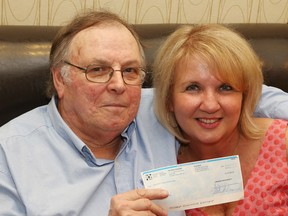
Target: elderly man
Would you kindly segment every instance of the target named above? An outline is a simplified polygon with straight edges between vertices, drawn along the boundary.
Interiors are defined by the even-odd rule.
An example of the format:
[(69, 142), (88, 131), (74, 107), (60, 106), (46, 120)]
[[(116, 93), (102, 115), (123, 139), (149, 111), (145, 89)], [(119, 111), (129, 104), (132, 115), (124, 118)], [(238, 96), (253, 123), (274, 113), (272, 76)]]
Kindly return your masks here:
[[(151, 190), (143, 189), (140, 173), (153, 168), (170, 165), (176, 163), (177, 142), (158, 122), (152, 108), (153, 90), (141, 90), (141, 85), (145, 76), (144, 54), (139, 39), (131, 27), (116, 15), (108, 12), (89, 12), (76, 17), (71, 23), (63, 28), (56, 37), (53, 43), (50, 54), (51, 68), (51, 78), (49, 88), (49, 93), (52, 98), (49, 104), (26, 113), (3, 126), (0, 131), (0, 215), (44, 215), (48, 216), (57, 215), (97, 216), (106, 215), (167, 215), (167, 211), (153, 203), (153, 199), (162, 199), (168, 196), (167, 192), (159, 189)], [(169, 215), (183, 215), (183, 212), (169, 212)]]
[[(114, 14), (106, 12), (91, 12), (77, 17), (67, 26), (62, 29), (56, 37), (53, 43), (50, 54), (51, 72), (51, 81), (49, 91), (53, 97), (50, 103), (25, 114), (1, 128), (0, 133), (0, 215), (108, 215), (111, 196), (137, 188), (143, 188), (140, 172), (152, 168), (176, 163), (176, 148), (174, 139), (166, 135), (167, 133), (161, 126), (155, 127), (156, 123), (155, 116), (141, 114), (135, 119), (139, 106), (141, 94), (141, 85), (145, 76), (144, 54), (137, 36), (128, 24)], [(160, 190), (134, 190), (129, 201), (138, 200), (128, 209), (115, 206), (118, 202), (113, 202), (113, 209), (110, 215), (124, 213), (130, 211), (148, 212), (158, 215), (166, 215), (167, 211), (146, 200), (165, 198), (168, 194)], [(143, 103), (142, 111), (151, 109), (151, 104)]]

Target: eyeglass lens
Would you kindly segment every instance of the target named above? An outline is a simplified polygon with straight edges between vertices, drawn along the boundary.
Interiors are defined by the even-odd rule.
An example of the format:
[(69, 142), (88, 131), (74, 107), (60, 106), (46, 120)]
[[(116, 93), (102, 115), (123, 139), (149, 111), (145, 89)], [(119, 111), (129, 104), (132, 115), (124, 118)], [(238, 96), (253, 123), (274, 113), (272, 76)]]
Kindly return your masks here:
[(103, 66), (90, 65), (87, 69), (86, 76), (89, 81), (96, 82), (102, 82), (104, 83), (109, 81), (113, 75), (114, 71), (121, 71), (123, 79), (126, 84), (134, 85), (138, 85), (142, 84), (145, 74), (144, 70), (142, 68), (138, 67), (131, 67), (125, 68), (121, 70), (114, 70), (112, 67), (108, 66)]

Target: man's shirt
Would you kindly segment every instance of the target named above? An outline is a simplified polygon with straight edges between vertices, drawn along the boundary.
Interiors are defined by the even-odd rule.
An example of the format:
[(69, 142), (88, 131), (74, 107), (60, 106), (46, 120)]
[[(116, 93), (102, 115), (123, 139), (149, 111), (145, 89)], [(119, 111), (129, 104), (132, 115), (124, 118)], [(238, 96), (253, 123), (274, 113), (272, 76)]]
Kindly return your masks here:
[[(288, 93), (283, 91), (280, 89), (270, 86), (263, 85), (262, 94), (259, 102), (256, 108), (256, 110), (254, 114), (256, 117), (267, 117), (277, 119), (283, 119), (288, 120)], [(287, 80), (287, 84), (288, 86), (288, 82)]]
[[(175, 140), (158, 122), (154, 114), (152, 102), (153, 90), (143, 88), (139, 112), (135, 120), (123, 131), (122, 135), (124, 142), (115, 160), (106, 160), (95, 158), (88, 147), (73, 133), (60, 116), (56, 106), (56, 101), (54, 97), (49, 104), (33, 110), (15, 119), (0, 129), (0, 215), (31, 215), (51, 216), (55, 215), (96, 216), (108, 215), (111, 197), (116, 194), (143, 187), (140, 172), (153, 168), (175, 164), (177, 148)], [(171, 212), (171, 215), (183, 215), (183, 212)]]

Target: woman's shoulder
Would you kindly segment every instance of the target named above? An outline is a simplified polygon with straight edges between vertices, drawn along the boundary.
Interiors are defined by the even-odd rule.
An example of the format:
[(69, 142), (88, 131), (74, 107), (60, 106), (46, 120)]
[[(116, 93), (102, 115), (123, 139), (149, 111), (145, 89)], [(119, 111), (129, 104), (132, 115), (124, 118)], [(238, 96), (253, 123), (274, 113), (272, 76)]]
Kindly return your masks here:
[[(279, 119), (260, 118), (259, 118), (255, 118), (255, 122), (258, 127), (265, 132), (265, 135), (267, 135), (267, 133), (272, 134), (282, 134), (281, 137), (284, 141), (286, 143), (287, 149), (287, 157), (288, 155), (288, 122), (287, 120)], [(284, 137), (283, 135), (284, 133)]]
[(256, 125), (262, 129), (268, 129), (271, 125), (276, 124), (282, 124), (287, 125), (288, 123), (288, 121), (287, 120), (279, 119), (263, 118), (254, 118), (254, 121)]
[(274, 119), (268, 118), (254, 118), (254, 121), (258, 128), (260, 128), (262, 130), (267, 131), (268, 129), (274, 121)]

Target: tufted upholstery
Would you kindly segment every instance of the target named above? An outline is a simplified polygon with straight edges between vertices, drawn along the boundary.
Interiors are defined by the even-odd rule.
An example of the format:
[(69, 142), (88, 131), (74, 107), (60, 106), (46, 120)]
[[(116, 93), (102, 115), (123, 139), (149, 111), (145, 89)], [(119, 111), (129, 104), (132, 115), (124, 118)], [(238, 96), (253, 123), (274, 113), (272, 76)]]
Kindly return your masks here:
[[(48, 61), (51, 42), (59, 27), (43, 26), (0, 26), (0, 126), (15, 117), (37, 106), (42, 105), (47, 103), (49, 99), (45, 95), (46, 81), (49, 74), (49, 66)], [(288, 92), (288, 24), (238, 24), (231, 26), (244, 35), (251, 43), (255, 50), (264, 62), (264, 71), (265, 83), (282, 89)], [(134, 26), (145, 46), (145, 51), (147, 58), (148, 69), (151, 69), (151, 65), (157, 48), (163, 39), (177, 28), (178, 24), (143, 24)], [(150, 86), (149, 77), (144, 84), (144, 87)]]

